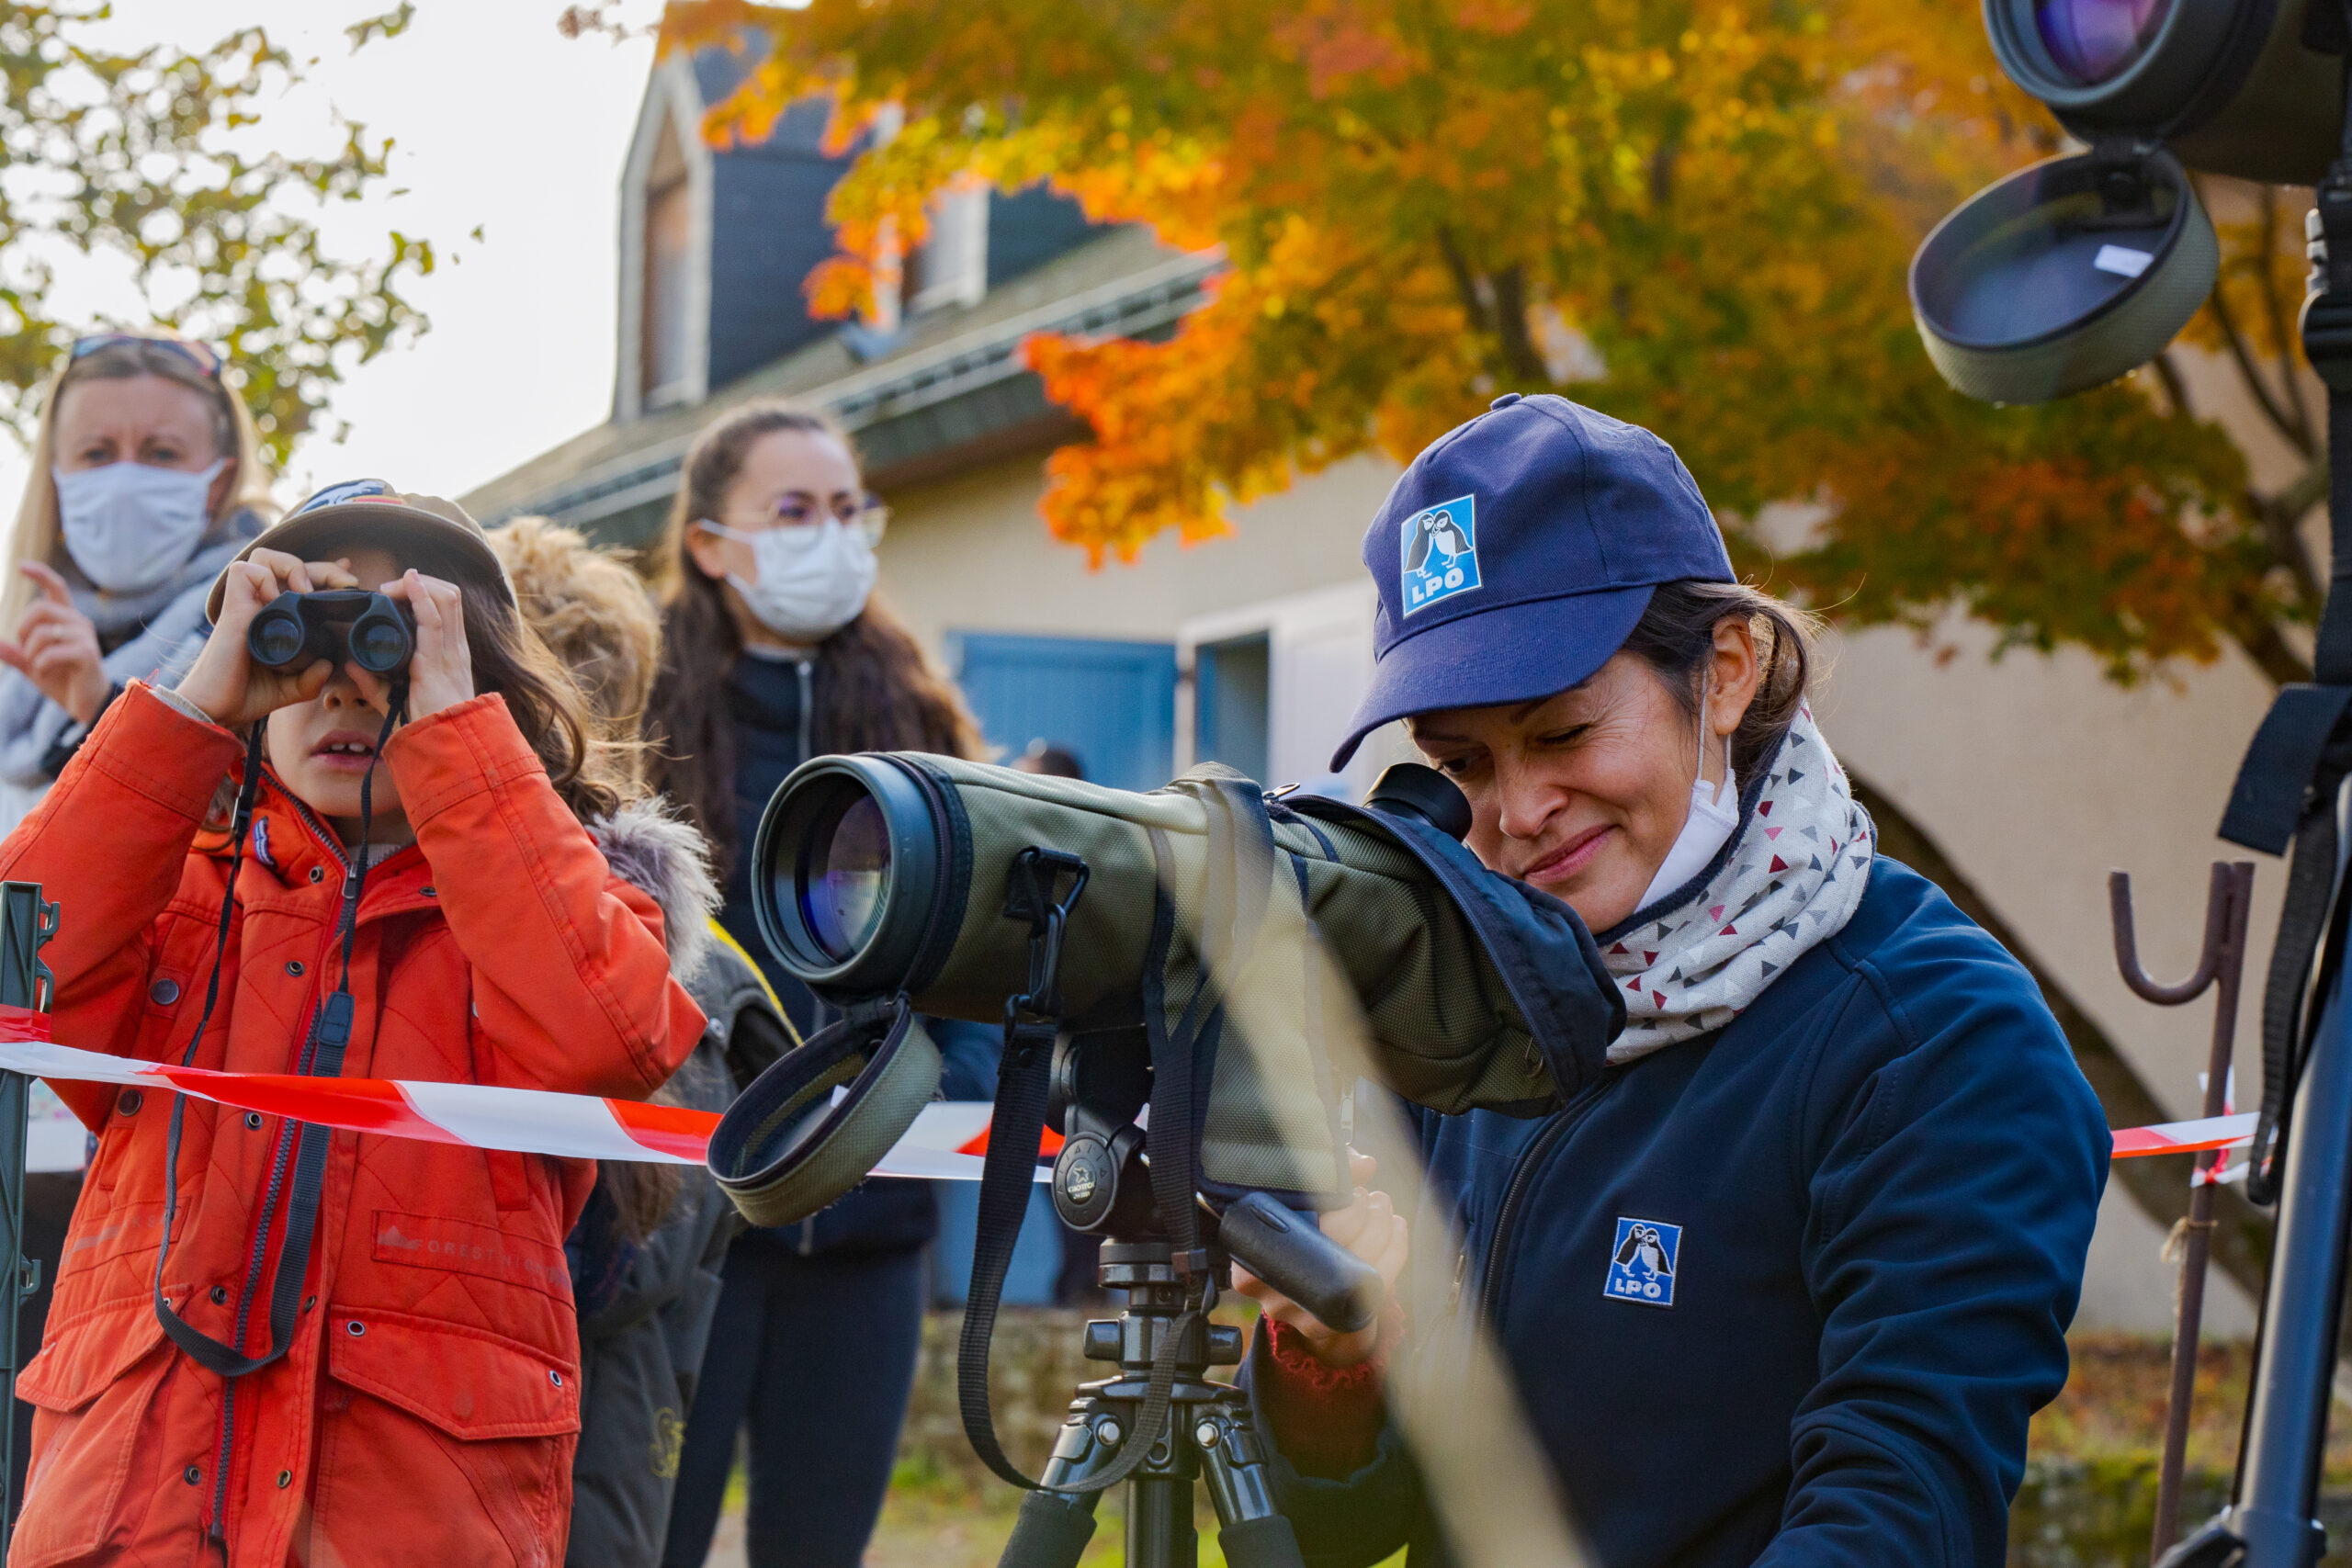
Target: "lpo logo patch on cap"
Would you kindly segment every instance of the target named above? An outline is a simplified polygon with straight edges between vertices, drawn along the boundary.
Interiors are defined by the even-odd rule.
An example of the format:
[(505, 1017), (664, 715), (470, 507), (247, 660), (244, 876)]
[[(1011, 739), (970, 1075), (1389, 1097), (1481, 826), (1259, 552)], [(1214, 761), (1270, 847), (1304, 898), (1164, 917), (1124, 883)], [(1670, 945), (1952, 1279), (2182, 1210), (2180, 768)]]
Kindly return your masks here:
[(1453, 595), (1478, 588), (1481, 582), (1476, 548), (1474, 494), (1464, 496), (1427, 508), (1407, 522), (1401, 535), (1402, 568), (1400, 593), (1403, 614), (1408, 615)]

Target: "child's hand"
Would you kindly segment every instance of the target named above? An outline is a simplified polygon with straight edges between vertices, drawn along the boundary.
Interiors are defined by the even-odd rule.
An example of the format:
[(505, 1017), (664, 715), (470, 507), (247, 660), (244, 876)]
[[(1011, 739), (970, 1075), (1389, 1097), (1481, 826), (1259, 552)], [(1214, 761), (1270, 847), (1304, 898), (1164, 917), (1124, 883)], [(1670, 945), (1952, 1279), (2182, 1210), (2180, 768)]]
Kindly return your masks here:
[(415, 620), (415, 647), (409, 671), (409, 719), (421, 719), (475, 696), (469, 649), (465, 632), (461, 590), (450, 583), (410, 570), (398, 579), (384, 584), (380, 591), (389, 597), (406, 604)]
[(257, 612), (281, 593), (356, 587), (347, 561), (304, 562), (284, 552), (262, 549), (229, 568), (220, 615), (196, 662), (177, 686), (177, 693), (224, 728), (235, 728), (262, 718), (277, 708), (316, 697), (334, 668), (322, 660), (299, 671), (272, 670), (253, 664), (247, 650), (247, 633)]
[(111, 691), (94, 624), (74, 606), (63, 577), (44, 563), (27, 561), (18, 563), (18, 570), (37, 584), (40, 595), (28, 608), (17, 626), (16, 640), (0, 639), (0, 662), (25, 674), (40, 692), (65, 709), (78, 723), (88, 724), (104, 706)]

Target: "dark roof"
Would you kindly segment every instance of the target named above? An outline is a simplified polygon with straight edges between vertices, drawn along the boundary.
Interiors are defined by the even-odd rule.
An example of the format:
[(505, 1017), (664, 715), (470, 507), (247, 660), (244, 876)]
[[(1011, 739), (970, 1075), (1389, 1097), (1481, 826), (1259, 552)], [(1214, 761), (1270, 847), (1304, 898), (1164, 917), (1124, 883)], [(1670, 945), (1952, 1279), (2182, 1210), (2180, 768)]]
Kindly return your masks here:
[(671, 495), (683, 455), (698, 430), (727, 407), (758, 396), (786, 396), (829, 407), (855, 433), (870, 478), (880, 487), (911, 482), (992, 452), (1069, 438), (1076, 427), (1067, 413), (1046, 401), (1040, 379), (1020, 363), (1020, 344), (1034, 332), (1057, 331), (1085, 336), (1159, 337), (1206, 299), (1204, 282), (1223, 265), (1221, 252), (1182, 253), (1159, 243), (1146, 229), (1114, 229), (996, 288), (976, 305), (941, 310), (920, 317), (881, 355), (862, 363), (837, 332), (716, 390), (699, 405), (667, 409), (631, 422), (602, 423), (478, 487), (460, 499), (470, 513), (489, 523), (530, 512), (550, 514), (614, 542), (635, 543), (646, 536)]
[[(718, 150), (718, 156), (780, 156), (800, 158), (823, 158), (822, 138), (830, 118), (831, 104), (823, 98), (808, 98), (791, 105), (761, 142)], [(696, 88), (705, 107), (716, 107), (757, 68), (763, 54), (756, 42), (739, 41), (737, 48), (709, 47), (695, 51), (690, 62)]]

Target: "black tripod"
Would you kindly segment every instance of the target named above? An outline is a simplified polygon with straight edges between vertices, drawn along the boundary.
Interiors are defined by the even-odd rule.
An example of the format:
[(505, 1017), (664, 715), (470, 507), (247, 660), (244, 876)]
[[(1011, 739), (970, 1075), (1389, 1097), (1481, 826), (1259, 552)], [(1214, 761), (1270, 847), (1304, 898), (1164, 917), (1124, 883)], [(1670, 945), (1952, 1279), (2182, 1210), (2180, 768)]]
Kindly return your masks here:
[[(1147, 1457), (1126, 1475), (1125, 1560), (1131, 1568), (1193, 1568), (1197, 1556), (1193, 1483), (1205, 1478), (1218, 1518), (1222, 1549), (1235, 1568), (1277, 1568), (1302, 1561), (1291, 1528), (1277, 1509), (1265, 1452), (1242, 1391), (1207, 1379), (1207, 1367), (1238, 1363), (1244, 1351), (1239, 1329), (1196, 1319), (1176, 1349), (1177, 1374), (1168, 1420)], [(1182, 1314), (1185, 1290), (1173, 1267), (1173, 1248), (1165, 1241), (1105, 1242), (1101, 1253), (1100, 1278), (1105, 1288), (1125, 1292), (1121, 1316), (1086, 1325), (1085, 1358), (1119, 1363), (1117, 1375), (1081, 1385), (1043, 1478), (1047, 1488), (1080, 1484), (1114, 1464), (1137, 1430), (1154, 1357)], [(1100, 1491), (1029, 1493), (1001, 1561), (1001, 1568), (1072, 1568), (1091, 1535)], [(1227, 1265), (1220, 1251), (1212, 1266), (1223, 1276)]]
[(2246, 754), (2220, 833), (2225, 840), (2272, 853), (2294, 849), (2262, 1021), (2266, 1093), (2249, 1159), (2248, 1199), (2278, 1201), (2278, 1221), (2232, 1506), (2162, 1559), (2165, 1568), (2302, 1568), (2323, 1553), (2325, 1534), (2314, 1517), (2345, 1297), (2347, 1231), (2352, 1229), (2352, 999), (2346, 997), (2347, 849), (2352, 849), (2352, 115), (2347, 116), (2342, 154), (2319, 187), (2308, 227), (2316, 288), (2306, 305), (2301, 332), (2306, 356), (2328, 387), (2333, 578), (2316, 637), (2312, 682), (2283, 687)]

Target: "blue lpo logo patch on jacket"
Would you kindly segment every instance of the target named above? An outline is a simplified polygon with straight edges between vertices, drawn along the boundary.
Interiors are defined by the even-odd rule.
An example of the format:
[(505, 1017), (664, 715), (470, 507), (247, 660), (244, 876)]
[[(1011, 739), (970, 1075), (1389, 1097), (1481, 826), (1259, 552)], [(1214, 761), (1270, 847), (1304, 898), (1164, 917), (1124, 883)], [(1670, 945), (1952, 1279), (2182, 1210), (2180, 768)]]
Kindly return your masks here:
[(1475, 495), (1466, 495), (1423, 510), (1406, 524), (1401, 531), (1402, 570), (1400, 598), (1406, 616), (1452, 595), (1481, 586), (1476, 543)]
[(1603, 1292), (1610, 1298), (1664, 1307), (1673, 1304), (1681, 1226), (1659, 1222), (1622, 1216), (1617, 1219), (1615, 1238)]

